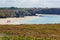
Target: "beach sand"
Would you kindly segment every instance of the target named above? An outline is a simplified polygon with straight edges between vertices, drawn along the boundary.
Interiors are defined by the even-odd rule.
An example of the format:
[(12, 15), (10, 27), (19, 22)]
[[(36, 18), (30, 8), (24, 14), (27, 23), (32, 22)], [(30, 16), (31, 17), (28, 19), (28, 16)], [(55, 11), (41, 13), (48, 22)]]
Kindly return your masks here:
[(8, 24), (15, 24), (15, 21), (17, 25), (19, 21), (22, 22), (33, 19), (38, 18), (40, 17), (36, 16), (24, 16), (26, 17), (14, 18), (0, 18), (0, 23), (1, 25)]

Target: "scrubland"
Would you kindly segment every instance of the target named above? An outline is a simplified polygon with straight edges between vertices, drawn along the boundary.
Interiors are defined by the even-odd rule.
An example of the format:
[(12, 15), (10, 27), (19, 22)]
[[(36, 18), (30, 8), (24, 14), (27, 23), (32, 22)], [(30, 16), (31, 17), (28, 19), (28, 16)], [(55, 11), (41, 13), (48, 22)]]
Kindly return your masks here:
[(60, 40), (60, 24), (22, 24), (20, 25), (0, 25), (0, 40)]

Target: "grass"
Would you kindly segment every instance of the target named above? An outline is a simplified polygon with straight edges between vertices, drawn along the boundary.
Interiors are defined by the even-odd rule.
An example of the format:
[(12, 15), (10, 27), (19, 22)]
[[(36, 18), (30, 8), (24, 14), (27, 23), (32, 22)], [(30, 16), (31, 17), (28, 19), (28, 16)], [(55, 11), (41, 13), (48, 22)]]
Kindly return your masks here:
[(23, 24), (24, 25), (20, 24), (22, 25), (0, 25), (0, 40), (60, 40), (60, 24), (30, 24), (32, 25), (26, 24), (27, 25)]

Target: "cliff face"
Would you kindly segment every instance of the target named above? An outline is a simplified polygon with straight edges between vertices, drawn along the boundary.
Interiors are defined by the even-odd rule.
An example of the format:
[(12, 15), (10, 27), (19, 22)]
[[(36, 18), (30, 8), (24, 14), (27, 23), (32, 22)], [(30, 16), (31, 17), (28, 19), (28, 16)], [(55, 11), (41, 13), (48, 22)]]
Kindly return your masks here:
[(36, 16), (36, 14), (55, 14), (59, 15), (60, 13), (60, 8), (0, 8), (0, 18), (11, 17), (18, 17), (31, 16)]

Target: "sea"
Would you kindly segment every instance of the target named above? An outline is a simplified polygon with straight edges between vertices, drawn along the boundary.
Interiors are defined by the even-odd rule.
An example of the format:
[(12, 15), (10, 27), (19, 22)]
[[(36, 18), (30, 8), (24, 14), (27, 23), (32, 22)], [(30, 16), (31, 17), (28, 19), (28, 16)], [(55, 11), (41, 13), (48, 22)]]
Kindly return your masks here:
[(44, 15), (41, 17), (40, 15), (39, 18), (35, 18), (30, 20), (21, 21), (17, 21), (13, 24), (60, 24), (60, 15)]

